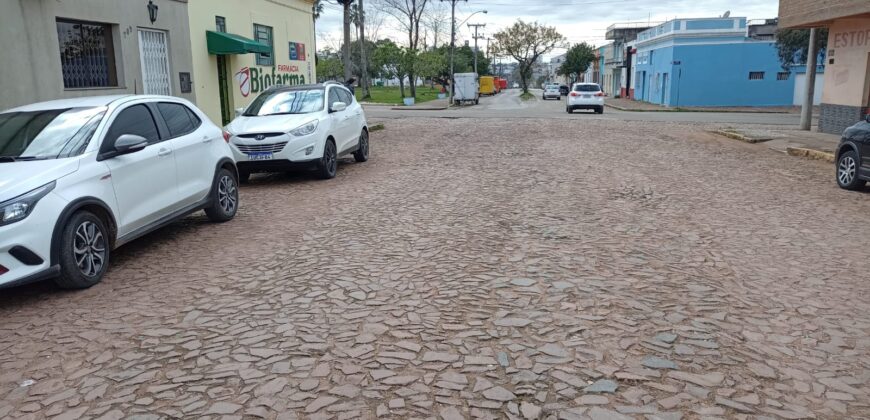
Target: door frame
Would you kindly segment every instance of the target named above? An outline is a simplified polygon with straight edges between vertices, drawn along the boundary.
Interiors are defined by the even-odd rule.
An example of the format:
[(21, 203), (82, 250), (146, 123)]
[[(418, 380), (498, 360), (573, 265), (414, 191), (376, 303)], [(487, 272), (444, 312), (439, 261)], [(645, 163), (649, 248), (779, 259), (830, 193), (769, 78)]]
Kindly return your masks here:
[(140, 74), (142, 78), (143, 93), (147, 93), (145, 83), (145, 70), (146, 72), (145, 58), (143, 52), (143, 41), (142, 34), (145, 32), (161, 33), (165, 42), (165, 49), (166, 53), (165, 68), (168, 80), (168, 91), (167, 96), (172, 96), (172, 90), (173, 80), (170, 61), (171, 57), (168, 31), (145, 28), (141, 28), (137, 28), (137, 37), (140, 62)]

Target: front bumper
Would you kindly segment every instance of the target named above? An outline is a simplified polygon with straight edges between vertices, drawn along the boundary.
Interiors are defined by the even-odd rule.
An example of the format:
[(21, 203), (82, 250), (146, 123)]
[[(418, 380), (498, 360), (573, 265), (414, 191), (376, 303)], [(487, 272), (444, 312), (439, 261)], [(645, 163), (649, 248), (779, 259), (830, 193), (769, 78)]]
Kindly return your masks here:
[[(308, 136), (296, 137), (286, 134), (279, 136), (269, 137), (263, 140), (257, 140), (253, 138), (245, 138), (234, 135), (230, 141), (231, 149), (239, 170), (247, 172), (276, 172), (297, 169), (308, 169), (313, 167), (316, 162), (320, 160), (323, 154), (325, 139), (319, 139), (319, 133), (315, 132)], [(250, 155), (263, 152), (272, 153), (271, 159), (265, 160), (252, 160)]]
[(0, 274), (0, 287), (6, 287), (32, 281), (36, 281), (57, 274), (57, 268), (51, 266), (51, 242), (54, 228), (61, 211), (68, 202), (52, 191), (38, 202), (29, 216), (23, 220), (4, 226), (0, 226), (0, 264), (8, 270), (5, 274)]

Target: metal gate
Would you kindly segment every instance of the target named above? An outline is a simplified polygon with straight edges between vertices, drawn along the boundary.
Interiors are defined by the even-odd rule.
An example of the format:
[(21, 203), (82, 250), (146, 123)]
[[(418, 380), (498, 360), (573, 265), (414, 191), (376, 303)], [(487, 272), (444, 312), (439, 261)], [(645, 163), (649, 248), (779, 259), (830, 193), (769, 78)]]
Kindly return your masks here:
[(171, 95), (171, 79), (170, 74), (168, 44), (166, 32), (153, 30), (139, 29), (138, 33), (139, 37), (140, 56), (142, 73), (143, 89), (143, 94), (167, 95)]

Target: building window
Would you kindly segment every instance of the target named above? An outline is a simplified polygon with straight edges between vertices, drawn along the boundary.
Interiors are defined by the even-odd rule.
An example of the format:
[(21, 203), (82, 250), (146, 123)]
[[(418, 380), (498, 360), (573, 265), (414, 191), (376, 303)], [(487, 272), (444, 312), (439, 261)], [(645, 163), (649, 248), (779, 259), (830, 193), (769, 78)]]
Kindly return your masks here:
[(785, 81), (789, 80), (790, 74), (790, 72), (778, 72), (777, 75), (777, 80), (780, 81)]
[(218, 32), (225, 33), (226, 31), (226, 21), (224, 17), (220, 16), (215, 16), (216, 31)]
[(764, 78), (764, 72), (750, 72), (749, 75), (749, 80), (763, 80)]
[(61, 19), (56, 19), (56, 27), (58, 36), (62, 75), (65, 88), (113, 87), (118, 85), (111, 25)]
[(270, 53), (258, 53), (256, 56), (256, 65), (270, 66), (274, 65), (273, 52), (274, 54), (273, 39), (273, 32), (272, 27), (256, 24), (254, 24), (254, 39), (263, 44), (270, 46)]

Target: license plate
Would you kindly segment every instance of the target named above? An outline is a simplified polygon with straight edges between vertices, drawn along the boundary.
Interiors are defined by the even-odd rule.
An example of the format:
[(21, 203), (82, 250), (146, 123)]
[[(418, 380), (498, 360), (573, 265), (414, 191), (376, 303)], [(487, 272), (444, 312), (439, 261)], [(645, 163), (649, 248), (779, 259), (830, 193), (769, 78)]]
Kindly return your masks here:
[(258, 153), (248, 153), (249, 160), (254, 161), (268, 160), (272, 160), (274, 155), (270, 152), (260, 152)]
[(588, 99), (592, 97), (592, 95), (583, 95), (584, 100), (585, 99)]

